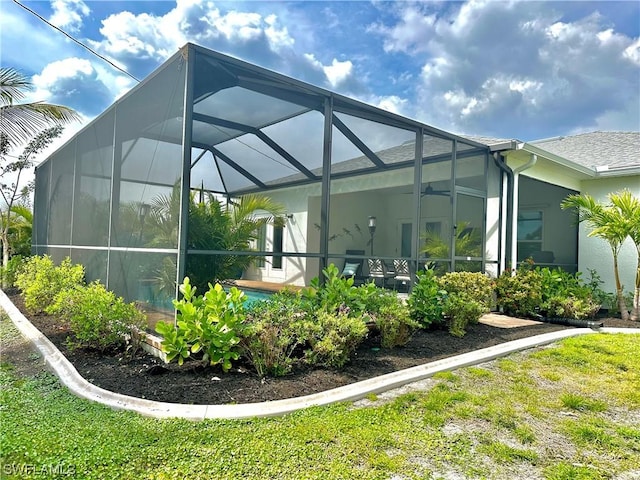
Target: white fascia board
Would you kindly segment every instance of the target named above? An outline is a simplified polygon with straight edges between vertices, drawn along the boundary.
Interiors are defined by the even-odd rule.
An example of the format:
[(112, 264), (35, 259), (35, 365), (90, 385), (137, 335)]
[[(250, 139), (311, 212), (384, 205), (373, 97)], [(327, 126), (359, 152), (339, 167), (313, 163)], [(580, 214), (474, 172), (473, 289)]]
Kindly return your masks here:
[(529, 153), (535, 154), (541, 157), (543, 157), (553, 162), (590, 177), (596, 177), (597, 175), (596, 171), (588, 167), (583, 166), (559, 156), (551, 153), (539, 147), (526, 143), (518, 144), (518, 150), (523, 150)]
[(596, 177), (614, 177), (625, 176), (640, 175), (640, 166), (634, 165), (635, 166), (620, 167), (616, 167), (602, 166), (596, 167)]

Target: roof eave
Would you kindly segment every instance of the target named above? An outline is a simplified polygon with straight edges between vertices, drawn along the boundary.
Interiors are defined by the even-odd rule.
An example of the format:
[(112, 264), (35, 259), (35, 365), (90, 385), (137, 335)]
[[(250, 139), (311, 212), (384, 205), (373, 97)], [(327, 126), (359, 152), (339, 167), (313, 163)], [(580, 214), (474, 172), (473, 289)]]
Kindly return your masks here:
[(627, 176), (640, 175), (640, 165), (627, 166), (621, 167), (611, 167), (607, 165), (596, 167), (595, 172), (595, 177), (614, 177)]
[(517, 151), (521, 150), (538, 156), (544, 158), (564, 167), (584, 175), (591, 177), (596, 177), (597, 175), (595, 170), (585, 166), (576, 163), (554, 154), (534, 145), (516, 140), (512, 140), (511, 142), (490, 146), (492, 151), (499, 151), (512, 150)]

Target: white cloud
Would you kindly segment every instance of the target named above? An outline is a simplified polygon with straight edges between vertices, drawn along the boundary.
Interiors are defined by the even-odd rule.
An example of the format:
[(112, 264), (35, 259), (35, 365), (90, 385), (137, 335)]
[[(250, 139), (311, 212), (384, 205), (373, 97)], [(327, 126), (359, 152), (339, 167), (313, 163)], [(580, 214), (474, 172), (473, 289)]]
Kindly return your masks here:
[(382, 35), (385, 49), (422, 59), (421, 84), (416, 90), (417, 116), (428, 123), (463, 132), (489, 134), (510, 129), (531, 132), (545, 128), (550, 130), (549, 135), (564, 133), (576, 124), (588, 125), (599, 124), (621, 125), (624, 118), (635, 128), (640, 128), (640, 81), (637, 68), (640, 63), (640, 40), (618, 32), (602, 15), (596, 12), (580, 18), (569, 20), (555, 9), (563, 4), (548, 5), (538, 2), (504, 2), (470, 1), (450, 9), (436, 18), (423, 4), (405, 6), (393, 25), (377, 26), (371, 30)]
[(334, 58), (331, 65), (323, 66), (323, 69), (330, 84), (334, 88), (344, 81), (349, 78), (352, 73), (353, 69), (353, 65), (351, 61), (339, 61)]
[(634, 63), (640, 67), (640, 38), (639, 38), (625, 49), (623, 53), (623, 57)]
[(177, 0), (175, 8), (163, 15), (157, 15), (144, 13), (136, 15), (126, 11), (111, 15), (102, 21), (100, 32), (105, 39), (91, 42), (95, 48), (128, 66), (135, 66), (149, 60), (162, 61), (174, 53), (187, 42), (192, 42), (221, 51), (233, 52), (237, 55), (251, 60), (253, 56), (260, 58), (277, 58), (280, 52), (293, 46), (294, 40), (275, 14), (263, 15), (256, 12), (245, 12), (238, 10), (223, 12), (213, 2), (205, 0)]
[(371, 102), (373, 105), (389, 112), (396, 113), (399, 115), (404, 115), (405, 110), (409, 102), (406, 98), (401, 98), (396, 95), (390, 95), (385, 97), (380, 97)]
[(39, 74), (34, 75), (32, 81), (35, 89), (30, 96), (33, 101), (46, 101), (71, 107), (86, 115), (95, 115), (101, 112), (107, 106), (123, 91), (131, 87), (130, 80), (115, 74), (101, 66), (96, 68), (89, 60), (71, 57), (53, 62), (45, 66)]
[(424, 14), (419, 5), (412, 5), (401, 9), (399, 21), (396, 25), (390, 27), (380, 24), (376, 24), (369, 27), (369, 32), (376, 32), (382, 34), (384, 38), (383, 48), (387, 52), (405, 51), (422, 52), (427, 50), (429, 40), (434, 31), (437, 18), (435, 14)]
[(82, 25), (82, 18), (88, 16), (91, 11), (89, 7), (85, 4), (83, 0), (53, 0), (51, 3), (53, 13), (49, 19), (51, 23), (61, 28), (69, 30), (77, 33)]

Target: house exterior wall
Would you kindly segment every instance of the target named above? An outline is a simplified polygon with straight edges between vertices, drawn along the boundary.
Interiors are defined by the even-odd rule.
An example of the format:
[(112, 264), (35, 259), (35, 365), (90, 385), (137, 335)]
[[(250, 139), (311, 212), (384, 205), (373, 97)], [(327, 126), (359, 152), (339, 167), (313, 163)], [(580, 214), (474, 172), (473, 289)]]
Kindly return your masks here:
[[(535, 165), (523, 171), (521, 175), (521, 191), (519, 209), (530, 209), (539, 206), (545, 213), (545, 217), (557, 225), (564, 225), (573, 221), (570, 213), (550, 208), (564, 199), (552, 190), (547, 190), (543, 193), (530, 185), (526, 187), (526, 180), (532, 179), (558, 186), (584, 194), (590, 194), (599, 201), (608, 202), (607, 195), (625, 188), (631, 191), (636, 197), (640, 197), (640, 175), (613, 177), (593, 177), (557, 164), (547, 159), (539, 157)], [(608, 244), (602, 240), (588, 236), (590, 230), (585, 224), (578, 227), (578, 271), (583, 273), (583, 279), (588, 279), (588, 271), (594, 269), (603, 281), (602, 288), (608, 292), (615, 292), (612, 255)], [(632, 241), (628, 238), (621, 250), (619, 260), (619, 268), (621, 279), (626, 291), (632, 291), (634, 283), (637, 261), (637, 253)], [(571, 242), (564, 238), (561, 230), (546, 228), (544, 232), (544, 245), (552, 246), (557, 263), (564, 263), (570, 251)], [(528, 161), (530, 154), (523, 151), (513, 151), (507, 156), (509, 168), (515, 169)]]
[[(579, 270), (586, 273), (591, 269), (595, 269), (604, 282), (602, 288), (608, 292), (615, 293), (615, 284), (613, 266), (613, 259), (610, 247), (604, 240), (588, 236), (590, 230), (587, 225), (581, 224), (579, 230)], [(608, 194), (618, 192), (627, 188), (635, 197), (640, 198), (640, 175), (612, 178), (599, 178), (581, 182), (581, 193), (592, 195), (597, 201), (608, 202)], [(619, 273), (625, 292), (633, 292), (637, 264), (637, 254), (636, 249), (631, 239), (627, 239), (622, 246), (619, 256)]]

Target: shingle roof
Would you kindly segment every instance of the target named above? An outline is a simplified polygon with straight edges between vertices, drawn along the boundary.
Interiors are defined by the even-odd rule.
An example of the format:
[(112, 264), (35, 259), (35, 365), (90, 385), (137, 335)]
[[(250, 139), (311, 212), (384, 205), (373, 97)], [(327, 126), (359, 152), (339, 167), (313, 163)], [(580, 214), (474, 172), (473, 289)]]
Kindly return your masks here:
[(497, 145), (507, 143), (512, 141), (512, 139), (506, 139), (491, 137), (471, 135), (460, 135), (466, 138), (488, 146)]
[(594, 169), (605, 166), (613, 168), (640, 166), (640, 132), (609, 132), (598, 131), (594, 132), (562, 137), (527, 142), (549, 152), (578, 164)]

